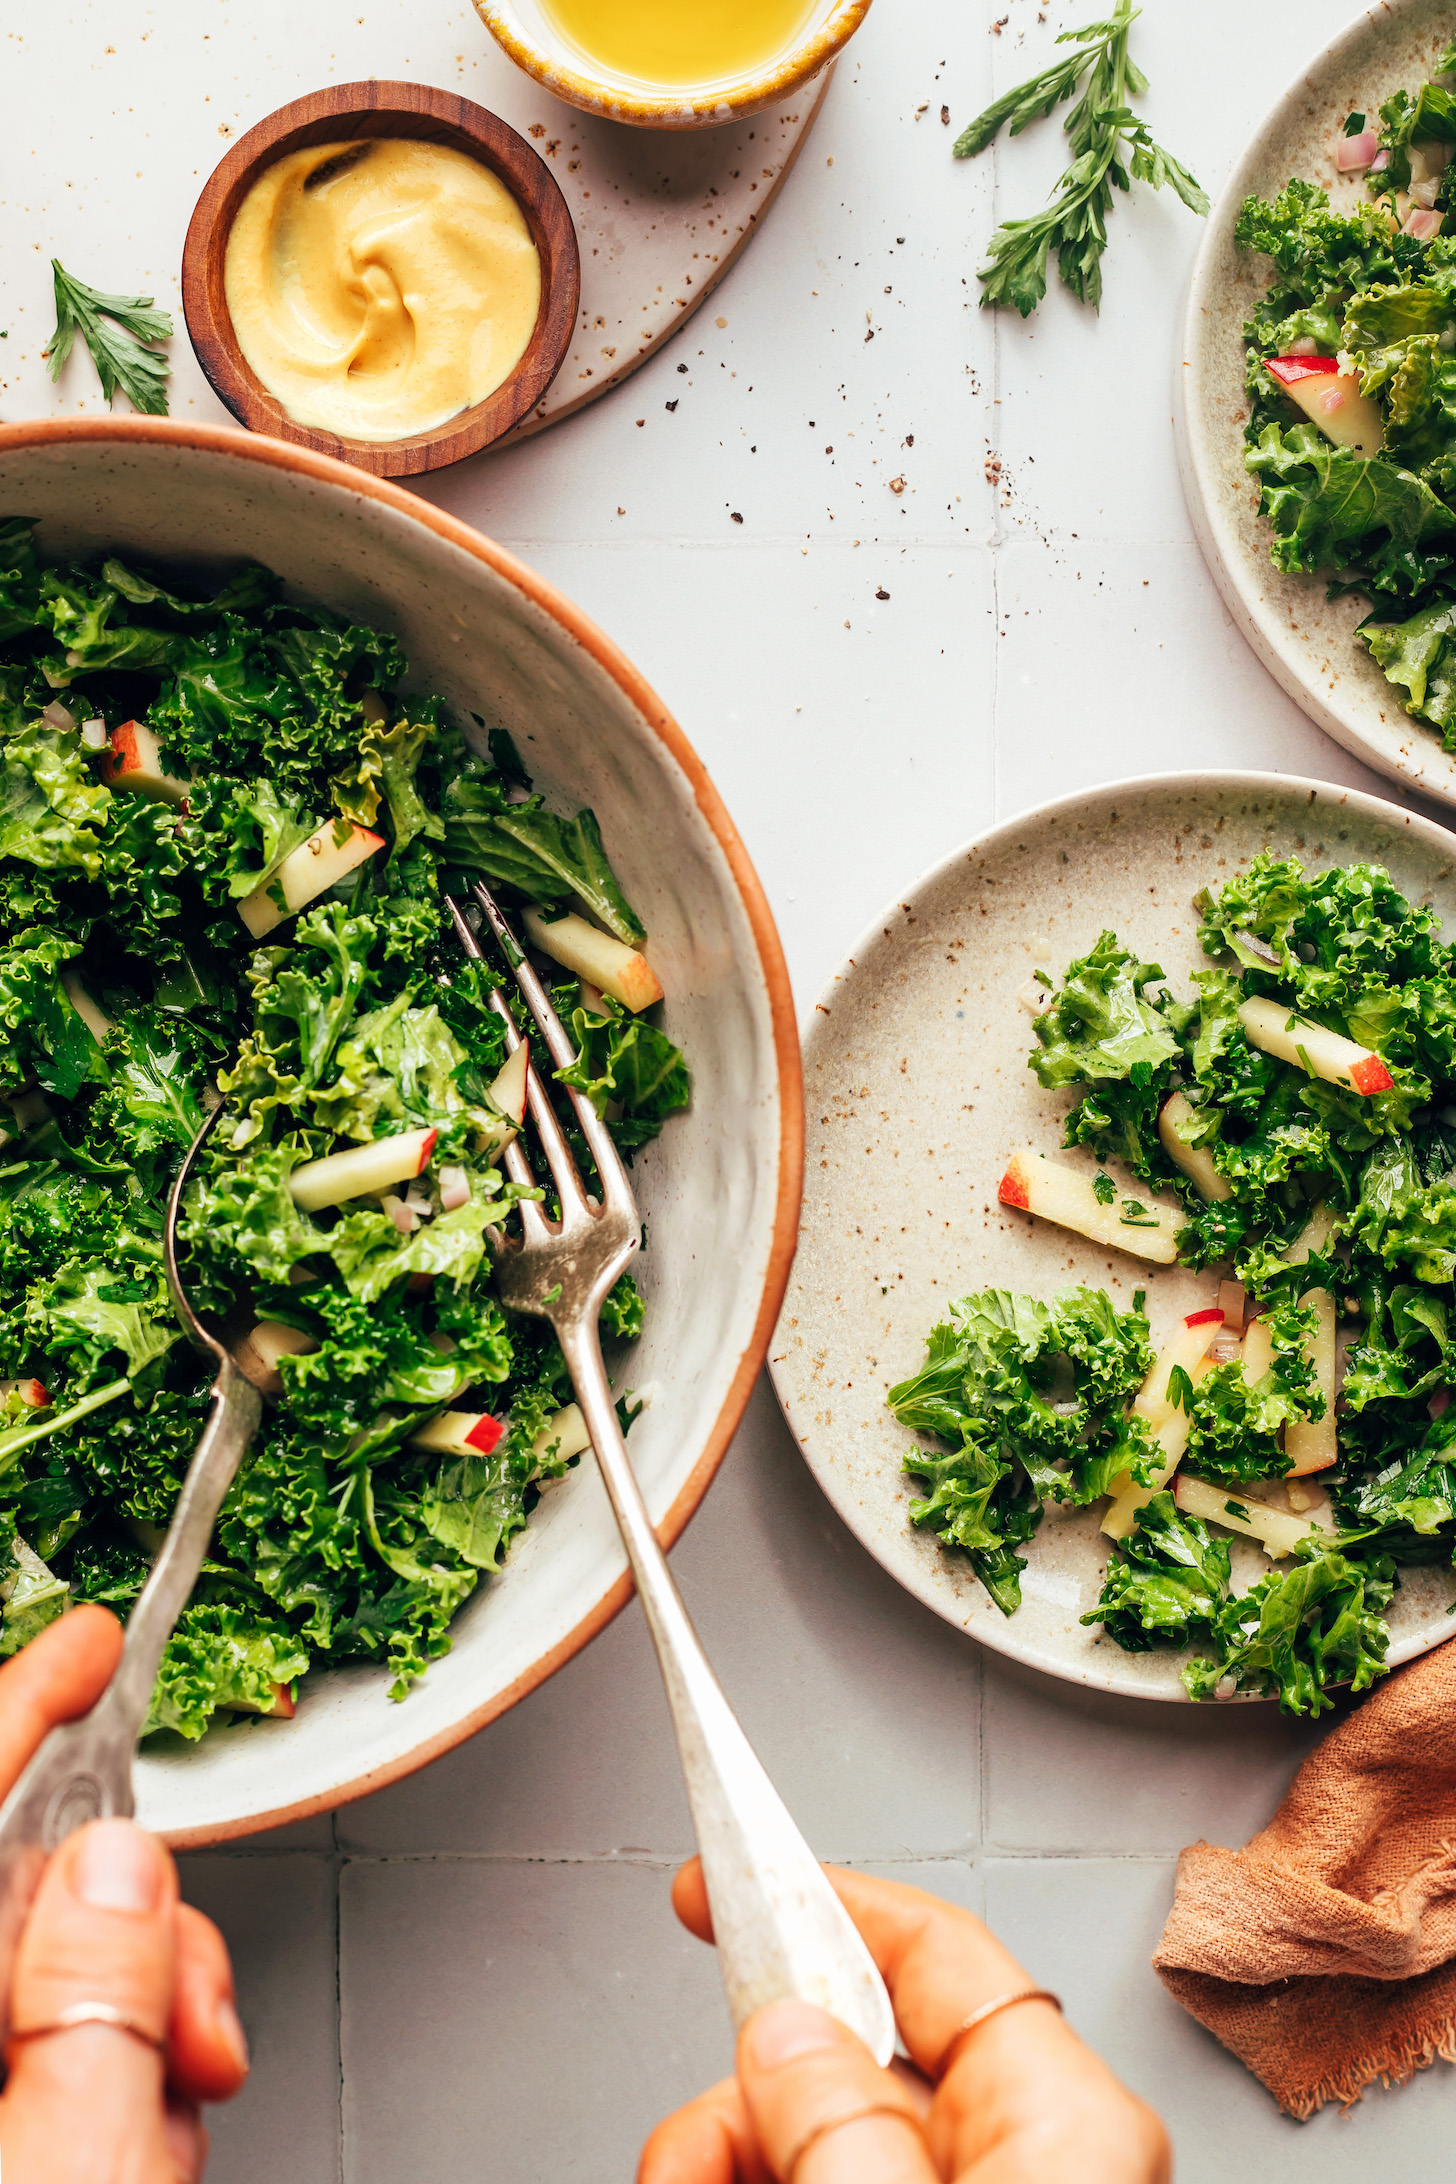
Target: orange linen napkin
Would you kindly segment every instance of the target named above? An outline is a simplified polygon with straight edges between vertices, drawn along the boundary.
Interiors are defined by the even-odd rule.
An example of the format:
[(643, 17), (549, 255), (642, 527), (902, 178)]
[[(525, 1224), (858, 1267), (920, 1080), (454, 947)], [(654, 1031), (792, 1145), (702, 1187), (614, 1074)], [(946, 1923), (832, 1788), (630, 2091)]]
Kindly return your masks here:
[(1376, 2078), (1401, 2084), (1439, 2056), (1456, 2063), (1456, 1643), (1449, 1643), (1387, 1679), (1303, 1764), (1270, 1825), (1240, 1851), (1198, 1842), (1180, 1854), (1175, 1901), (1152, 1963), (1172, 1995), (1261, 2080), (1286, 2112), (1303, 2121), (1329, 2100), (1352, 2101)]

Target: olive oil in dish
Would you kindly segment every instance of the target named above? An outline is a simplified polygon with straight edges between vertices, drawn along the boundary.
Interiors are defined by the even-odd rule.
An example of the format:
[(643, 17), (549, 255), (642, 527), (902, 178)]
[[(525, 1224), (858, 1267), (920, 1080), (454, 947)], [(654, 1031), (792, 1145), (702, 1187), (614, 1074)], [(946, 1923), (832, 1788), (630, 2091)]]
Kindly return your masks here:
[(637, 83), (684, 90), (749, 75), (775, 61), (827, 8), (820, 0), (730, 0), (624, 0), (540, 0), (544, 17), (592, 66)]

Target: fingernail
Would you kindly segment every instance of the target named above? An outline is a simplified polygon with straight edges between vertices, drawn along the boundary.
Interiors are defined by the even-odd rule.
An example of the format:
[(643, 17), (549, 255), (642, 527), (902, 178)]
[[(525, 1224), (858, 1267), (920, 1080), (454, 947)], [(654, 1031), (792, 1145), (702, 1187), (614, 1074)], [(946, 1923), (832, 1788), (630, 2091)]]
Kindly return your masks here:
[(250, 2066), (248, 2044), (243, 2027), (231, 2000), (223, 1999), (218, 2003), (213, 2015), (218, 2038), (228, 2050), (240, 2072), (246, 2075)]
[(140, 1914), (153, 1913), (159, 1906), (164, 1873), (161, 1850), (154, 1840), (129, 1820), (115, 1819), (92, 1824), (83, 1832), (72, 1868), (72, 1888), (79, 1899), (91, 1907)]
[(840, 2044), (840, 2030), (835, 2020), (824, 2010), (796, 1999), (786, 1999), (766, 2006), (751, 2019), (742, 2037), (751, 2063), (770, 2070), (806, 2054), (833, 2049)]

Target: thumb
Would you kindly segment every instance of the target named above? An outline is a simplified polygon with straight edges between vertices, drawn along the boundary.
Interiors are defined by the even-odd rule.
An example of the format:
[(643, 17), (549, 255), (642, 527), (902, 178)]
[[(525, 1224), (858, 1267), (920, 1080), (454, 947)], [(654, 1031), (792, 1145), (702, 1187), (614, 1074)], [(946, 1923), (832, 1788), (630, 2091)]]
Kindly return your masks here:
[(172, 2175), (177, 2165), (168, 2148), (163, 2109), (164, 2056), (159, 2049), (117, 2026), (90, 2022), (28, 2040), (18, 2035), (53, 2024), (78, 2004), (105, 2004), (159, 2043), (167, 2035), (174, 1979), (177, 1884), (172, 1860), (162, 1845), (131, 1822), (114, 1818), (84, 1827), (62, 1843), (44, 1873), (17, 1955), (11, 2013), (15, 2042), (10, 2052), (11, 2072), (0, 2117), (0, 2143), (7, 2175), (76, 2179), (111, 2176), (119, 2147), (143, 2177)]
[(826, 2011), (798, 2000), (779, 2000), (756, 2013), (745, 2026), (738, 2045), (737, 2076), (759, 2140), (773, 2175), (786, 2184), (938, 2184), (920, 2123), (920, 2105), (893, 2072), (879, 2068), (864, 2043)]

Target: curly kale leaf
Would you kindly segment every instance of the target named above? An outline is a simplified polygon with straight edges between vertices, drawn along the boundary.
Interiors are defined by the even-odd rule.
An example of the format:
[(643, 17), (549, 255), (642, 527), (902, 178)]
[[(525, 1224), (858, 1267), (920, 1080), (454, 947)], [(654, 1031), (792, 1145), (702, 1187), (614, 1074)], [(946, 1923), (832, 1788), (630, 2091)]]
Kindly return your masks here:
[(483, 872), (488, 879), (506, 884), (530, 902), (554, 907), (573, 894), (620, 940), (636, 948), (646, 939), (646, 928), (627, 901), (607, 859), (598, 823), (590, 809), (567, 821), (545, 809), (541, 798), (510, 804), (498, 779), (463, 775), (446, 786), (442, 803), (445, 831), (442, 853), (447, 864)]
[(1031, 1056), (1031, 1065), (1044, 1087), (1129, 1080), (1146, 1085), (1180, 1052), (1177, 1031), (1160, 1004), (1147, 997), (1149, 988), (1164, 977), (1158, 964), (1140, 962), (1119, 945), (1114, 933), (1104, 930), (1090, 954), (1072, 963), (1050, 1006), (1035, 1020), (1034, 1029), (1041, 1051)]
[(1390, 1633), (1383, 1617), (1394, 1588), (1394, 1566), (1388, 1557), (1374, 1555), (1360, 1562), (1308, 1541), (1295, 1550), (1299, 1560), (1286, 1572), (1271, 1571), (1246, 1593), (1223, 1606), (1213, 1630), (1213, 1652), (1190, 1660), (1181, 1673), (1192, 1698), (1212, 1698), (1221, 1684), (1277, 1696), (1282, 1710), (1293, 1715), (1317, 1714), (1333, 1705), (1328, 1686), (1346, 1682), (1358, 1694), (1385, 1672)]
[(1326, 1408), (1309, 1352), (1318, 1321), (1315, 1309), (1288, 1300), (1277, 1304), (1264, 1316), (1272, 1346), (1269, 1369), (1251, 1381), (1239, 1359), (1216, 1365), (1192, 1389), (1187, 1460), (1191, 1466), (1234, 1484), (1285, 1474), (1291, 1460), (1279, 1448), (1279, 1435), (1285, 1424), (1323, 1417)]
[(635, 1151), (655, 1137), (672, 1114), (686, 1109), (691, 1103), (691, 1078), (681, 1051), (658, 1029), (606, 997), (590, 1010), (580, 1006), (571, 1013), (570, 1024), (578, 1056), (568, 1068), (555, 1072), (559, 1081), (582, 1090), (600, 1116), (609, 1117), (613, 1138), (624, 1151)]
[(1080, 1619), (1083, 1624), (1102, 1624), (1117, 1644), (1127, 1651), (1148, 1651), (1158, 1642), (1184, 1645), (1210, 1638), (1229, 1593), (1230, 1551), (1227, 1542), (1211, 1538), (1203, 1522), (1179, 1512), (1169, 1491), (1155, 1494), (1141, 1509), (1137, 1528), (1119, 1544), (1119, 1554), (1109, 1563), (1103, 1588), (1095, 1609)]
[[(288, 1301), (291, 1321), (319, 1341), (319, 1348), (280, 1360), (287, 1413), (300, 1426), (341, 1440), (372, 1422), (387, 1403), (424, 1410), (444, 1408), (467, 1387), (504, 1381), (510, 1370), (513, 1350), (499, 1308), (489, 1299), (473, 1301), (468, 1309), (446, 1314), (450, 1325), (439, 1326), (437, 1308), (399, 1295), (370, 1303), (341, 1288), (314, 1286), (305, 1293), (294, 1291)], [(449, 1337), (448, 1350), (436, 1345), (436, 1333)]]
[(1381, 457), (1367, 457), (1327, 441), (1312, 423), (1283, 428), (1271, 422), (1246, 456), (1246, 468), (1260, 481), (1260, 511), (1273, 532), (1269, 558), (1282, 573), (1313, 573), (1355, 566), (1366, 589), (1401, 599), (1415, 599), (1452, 568), (1456, 543), (1456, 514), (1418, 476)]
[(0, 764), (0, 857), (12, 857), (46, 868), (70, 868), (93, 880), (101, 872), (103, 851), (99, 831), (104, 826), (113, 801), (111, 791), (90, 779), (77, 733), (59, 730), (39, 719), (5, 741)]
[(168, 1729), (193, 1742), (203, 1736), (218, 1710), (237, 1709), (252, 1713), (273, 1712), (279, 1688), (291, 1686), (307, 1672), (311, 1657), (282, 1622), (260, 1622), (243, 1609), (228, 1605), (194, 1604), (185, 1609), (165, 1649), (142, 1735)]
[(0, 1091), (17, 1092), (32, 1081), (63, 1098), (73, 1100), (85, 1085), (108, 1082), (108, 1071), (95, 1036), (73, 1006), (61, 972), (82, 953), (78, 940), (57, 930), (35, 925), (16, 934), (0, 947), (0, 1025), (7, 1035), (0, 1061)]

